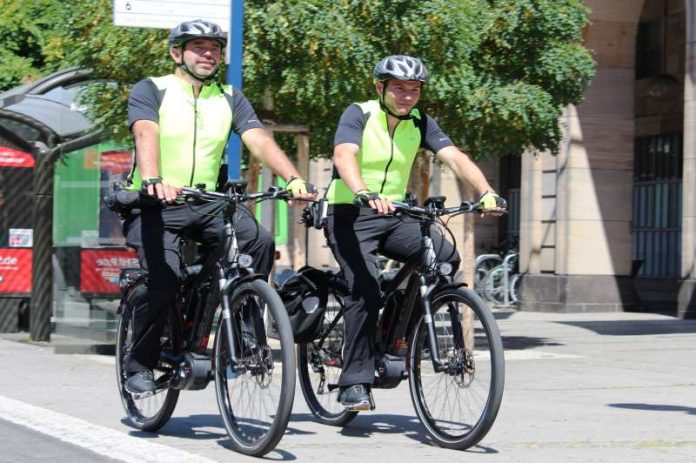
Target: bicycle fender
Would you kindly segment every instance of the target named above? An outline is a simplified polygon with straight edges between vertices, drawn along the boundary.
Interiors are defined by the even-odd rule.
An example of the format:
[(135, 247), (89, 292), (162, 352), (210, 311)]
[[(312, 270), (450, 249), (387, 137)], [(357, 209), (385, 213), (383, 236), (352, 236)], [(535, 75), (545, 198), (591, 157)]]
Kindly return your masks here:
[(442, 284), (438, 285), (433, 292), (433, 296), (443, 291), (451, 289), (457, 289), (463, 287), (468, 288), (468, 287), (467, 283), (463, 282), (449, 282), (451, 283)]
[(244, 283), (256, 280), (267, 281), (264, 275), (256, 273), (253, 274), (245, 275), (228, 281), (221, 290), (220, 293), (224, 295), (231, 294), (239, 286)]

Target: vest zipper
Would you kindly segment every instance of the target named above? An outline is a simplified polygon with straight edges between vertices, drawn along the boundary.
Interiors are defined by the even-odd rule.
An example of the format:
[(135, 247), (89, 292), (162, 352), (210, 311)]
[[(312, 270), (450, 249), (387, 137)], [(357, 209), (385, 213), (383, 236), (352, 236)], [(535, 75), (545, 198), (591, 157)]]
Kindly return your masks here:
[[(390, 166), (393, 160), (394, 154), (394, 139), (392, 134), (390, 132), (390, 158), (385, 168), (384, 177), (379, 193), (382, 194), (384, 190), (386, 184), (388, 172)], [(401, 121), (399, 120), (396, 125), (394, 131), (394, 136)], [(388, 127), (388, 117), (387, 119), (387, 129)], [(386, 114), (385, 117), (386, 119)]]
[[(197, 97), (195, 94), (195, 87), (192, 86), (193, 93), (194, 97), (194, 118), (193, 147), (193, 154), (192, 152), (193, 157), (192, 161), (191, 178), (188, 186), (194, 187), (194, 180), (196, 164), (196, 150), (198, 117), (197, 112)], [(208, 186), (206, 184), (206, 189)]]

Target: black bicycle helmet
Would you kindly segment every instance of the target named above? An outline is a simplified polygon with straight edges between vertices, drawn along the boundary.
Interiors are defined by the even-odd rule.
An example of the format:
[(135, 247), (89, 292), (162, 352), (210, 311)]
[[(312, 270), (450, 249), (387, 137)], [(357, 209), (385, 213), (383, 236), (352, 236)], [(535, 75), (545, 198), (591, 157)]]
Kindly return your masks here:
[(428, 72), (421, 60), (417, 58), (405, 55), (392, 55), (384, 58), (376, 65), (373, 71), (373, 75), (375, 79), (381, 81), (389, 79), (408, 80), (419, 81), (423, 83), (427, 82), (429, 77)]
[(190, 40), (200, 38), (217, 40), (223, 48), (227, 45), (227, 34), (216, 24), (212, 22), (200, 19), (183, 22), (170, 30), (168, 41), (169, 47), (178, 47)]

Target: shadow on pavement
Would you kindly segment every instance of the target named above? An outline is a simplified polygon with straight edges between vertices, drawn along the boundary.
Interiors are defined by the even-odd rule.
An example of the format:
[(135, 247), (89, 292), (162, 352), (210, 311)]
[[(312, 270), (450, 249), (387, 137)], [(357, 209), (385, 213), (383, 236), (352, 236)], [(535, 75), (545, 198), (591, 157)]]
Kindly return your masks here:
[[(207, 439), (219, 439), (227, 436), (221, 417), (218, 415), (206, 414), (204, 415), (193, 415), (186, 417), (173, 417), (158, 432), (147, 432), (134, 430), (129, 434), (136, 437), (151, 438), (161, 435), (200, 440)], [(129, 421), (123, 418), (122, 423), (129, 426)], [(207, 428), (217, 428), (219, 432), (213, 431)]]
[[(297, 457), (293, 454), (285, 450), (275, 448), (269, 452), (265, 455), (259, 457), (259, 461), (267, 460), (268, 461), (288, 461), (297, 460)], [(232, 452), (236, 452), (232, 446), (229, 439), (222, 439), (217, 442), (220, 446)], [(281, 442), (282, 445), (282, 439)]]
[(682, 412), (693, 415), (696, 415), (696, 408), (683, 406), (669, 405), (650, 404), (632, 403), (615, 403), (613, 404), (609, 404), (610, 407), (627, 409), (636, 410), (657, 411), (678, 412)]
[(557, 322), (563, 324), (582, 328), (590, 330), (600, 335), (617, 336), (672, 334), (696, 333), (696, 320), (669, 319), (667, 320), (620, 320), (598, 321), (577, 321)]
[(494, 316), (495, 320), (505, 320), (511, 317), (517, 311), (513, 310), (503, 310), (493, 309), (491, 311)]
[[(355, 419), (345, 426), (340, 429), (340, 434), (347, 437), (366, 438), (381, 434), (398, 434), (403, 435), (420, 443), (429, 445), (433, 445), (431, 441), (417, 417), (413, 416), (387, 414), (361, 413)], [(487, 454), (498, 453), (497, 450), (479, 445), (466, 450), (467, 452)], [(300, 421), (314, 421), (312, 414), (301, 414), (299, 415), (293, 415), (293, 420)]]
[(517, 336), (502, 336), (504, 349), (509, 350), (522, 350), (545, 346), (560, 346), (565, 344), (547, 338), (539, 337)]

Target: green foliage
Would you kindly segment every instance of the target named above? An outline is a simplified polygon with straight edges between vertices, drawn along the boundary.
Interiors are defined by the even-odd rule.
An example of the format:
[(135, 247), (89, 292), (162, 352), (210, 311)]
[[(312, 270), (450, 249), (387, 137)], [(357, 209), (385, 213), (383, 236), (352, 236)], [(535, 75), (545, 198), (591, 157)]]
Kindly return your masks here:
[(56, 29), (62, 32), (52, 37), (45, 46), (47, 63), (61, 63), (61, 67), (78, 66), (92, 69), (94, 77), (101, 82), (82, 95), (82, 102), (86, 103), (95, 123), (109, 131), (115, 140), (125, 142), (131, 137), (127, 126), (127, 99), (132, 84), (147, 76), (168, 74), (173, 71), (166, 44), (167, 31), (160, 29), (128, 28), (113, 26), (112, 2), (107, 0), (72, 0), (70, 8), (63, 8), (56, 18)]
[(594, 73), (594, 63), (588, 51), (580, 45), (582, 27), (587, 24), (587, 12), (580, 0), (429, 0), (333, 0), (284, 0), (272, 2), (258, 0), (247, 2), (247, 24), (244, 68), (247, 96), (257, 102), (270, 91), (275, 104), (274, 110), (279, 120), (310, 124), (312, 128), (312, 150), (314, 155), (330, 154), (335, 127), (342, 110), (350, 103), (376, 97), (370, 74), (374, 64), (386, 54), (404, 53), (422, 57), (433, 77), (423, 93), (422, 107), (437, 119), (448, 134), (477, 157), (521, 152), (530, 147), (555, 152), (561, 136), (557, 121), (565, 105), (581, 101), (585, 86)]
[(57, 2), (50, 0), (25, 0), (21, 2), (14, 0), (0, 0), (0, 36), (3, 40), (0, 50), (0, 91), (4, 91), (21, 83), (30, 81), (42, 75), (45, 67), (47, 73), (55, 69), (46, 66), (42, 48), (53, 26), (52, 19), (57, 9)]
[[(582, 28), (587, 25), (587, 12), (581, 0), (277, 0), (246, 0), (245, 9), (244, 92), (258, 110), (271, 97), (275, 122), (308, 124), (312, 129), (311, 155), (330, 155), (337, 119), (348, 104), (376, 97), (371, 75), (374, 64), (386, 54), (404, 53), (422, 57), (433, 77), (423, 93), (422, 105), (455, 141), (477, 157), (521, 152), (528, 148), (556, 150), (561, 137), (557, 120), (564, 106), (579, 102), (596, 66), (588, 51), (580, 44)], [(97, 78), (111, 81), (84, 96), (97, 122), (120, 138), (128, 137), (125, 114), (129, 86), (146, 76), (167, 74), (174, 69), (166, 49), (166, 30), (113, 27), (111, 0), (75, 0), (69, 3), (46, 0), (25, 0), (19, 9), (26, 10), (20, 31), (39, 30), (27, 44), (18, 46), (23, 32), (12, 32), (13, 73), (2, 72), (17, 85), (20, 75), (45, 74), (57, 68), (78, 65), (92, 68)], [(49, 30), (43, 31), (36, 5), (53, 5)], [(0, 14), (0, 32), (12, 33), (8, 13)], [(0, 5), (13, 5), (12, 0), (0, 0)]]

